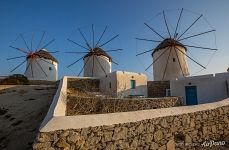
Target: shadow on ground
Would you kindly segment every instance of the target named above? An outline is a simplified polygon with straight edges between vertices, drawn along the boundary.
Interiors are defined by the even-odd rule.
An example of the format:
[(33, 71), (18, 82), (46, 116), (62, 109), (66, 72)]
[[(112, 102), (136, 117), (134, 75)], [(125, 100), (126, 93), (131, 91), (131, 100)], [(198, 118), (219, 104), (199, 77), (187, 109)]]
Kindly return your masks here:
[(46, 114), (54, 96), (56, 91), (57, 87), (56, 85), (22, 85), (14, 86), (0, 85), (0, 144), (0, 150), (28, 150), (32, 149), (32, 145), (38, 131), (40, 125)]

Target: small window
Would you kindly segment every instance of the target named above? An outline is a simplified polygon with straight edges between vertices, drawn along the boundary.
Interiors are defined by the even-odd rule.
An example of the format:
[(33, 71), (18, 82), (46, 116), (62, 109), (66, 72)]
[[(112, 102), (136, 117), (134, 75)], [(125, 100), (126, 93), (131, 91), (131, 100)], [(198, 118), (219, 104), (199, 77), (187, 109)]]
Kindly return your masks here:
[(52, 69), (52, 67), (49, 67), (50, 72)]
[(109, 82), (109, 88), (111, 88), (111, 82)]
[(166, 96), (171, 96), (171, 90), (170, 89), (166, 89)]
[(176, 61), (174, 57), (173, 60), (174, 63)]
[(136, 87), (136, 81), (135, 80), (131, 80), (131, 89), (135, 89)]

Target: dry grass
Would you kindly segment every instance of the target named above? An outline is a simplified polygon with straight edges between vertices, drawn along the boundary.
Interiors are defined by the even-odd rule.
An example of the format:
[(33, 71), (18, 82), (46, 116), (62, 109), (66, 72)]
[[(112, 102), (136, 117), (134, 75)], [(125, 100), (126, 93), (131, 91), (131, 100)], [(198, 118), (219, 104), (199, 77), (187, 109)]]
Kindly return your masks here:
[(84, 97), (90, 97), (90, 94), (88, 92), (81, 90), (72, 88), (68, 88), (70, 89), (67, 89), (67, 95), (75, 96)]
[(67, 115), (71, 116), (72, 115), (76, 115), (97, 114), (108, 113), (123, 112), (152, 109), (163, 108), (176, 106), (180, 106), (180, 99), (178, 98), (173, 97), (164, 99), (163, 98), (159, 99), (122, 99), (110, 98), (90, 97), (86, 97), (68, 96), (67, 107)]

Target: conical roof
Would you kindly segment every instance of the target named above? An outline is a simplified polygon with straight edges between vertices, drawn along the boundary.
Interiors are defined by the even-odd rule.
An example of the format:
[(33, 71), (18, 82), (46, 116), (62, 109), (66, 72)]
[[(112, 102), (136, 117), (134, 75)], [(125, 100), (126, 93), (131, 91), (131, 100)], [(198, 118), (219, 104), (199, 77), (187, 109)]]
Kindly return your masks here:
[(111, 61), (112, 59), (105, 51), (98, 47), (97, 47), (95, 48), (89, 52), (83, 57), (85, 58), (93, 55), (102, 56), (100, 55), (108, 57)]
[(167, 38), (161, 42), (154, 50), (152, 53), (152, 57), (154, 54), (154, 53), (165, 48), (174, 46), (178, 46), (182, 47), (186, 50), (187, 50), (185, 46), (181, 43), (174, 39), (170, 38)]
[(53, 61), (57, 63), (58, 63), (57, 59), (50, 54), (46, 49), (42, 49), (34, 53), (36, 55), (40, 57), (41, 58), (48, 59)]

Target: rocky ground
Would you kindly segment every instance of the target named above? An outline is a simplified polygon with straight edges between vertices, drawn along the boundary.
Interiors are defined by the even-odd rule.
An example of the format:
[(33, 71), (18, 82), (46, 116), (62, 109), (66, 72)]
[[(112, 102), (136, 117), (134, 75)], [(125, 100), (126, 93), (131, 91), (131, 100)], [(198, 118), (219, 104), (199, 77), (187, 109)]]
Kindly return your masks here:
[(56, 91), (56, 85), (37, 85), (31, 86), (33, 85), (17, 86), (7, 86), (1, 85), (0, 88), (0, 150), (27, 150), (32, 149), (32, 146), (40, 125), (46, 114), (54, 96)]

